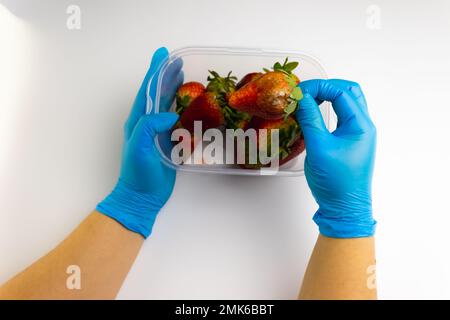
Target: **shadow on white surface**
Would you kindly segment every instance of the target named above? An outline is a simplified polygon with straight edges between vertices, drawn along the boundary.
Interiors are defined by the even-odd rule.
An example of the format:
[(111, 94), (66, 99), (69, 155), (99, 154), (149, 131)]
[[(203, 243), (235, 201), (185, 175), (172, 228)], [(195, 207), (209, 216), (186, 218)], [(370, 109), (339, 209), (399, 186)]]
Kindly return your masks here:
[[(178, 175), (174, 194), (159, 216), (152, 235), (145, 245), (119, 296), (123, 299), (144, 297), (160, 299), (188, 298), (247, 299), (291, 299), (296, 297), (315, 237), (315, 232), (310, 217), (311, 207), (308, 192), (303, 178), (282, 178), (203, 175), (184, 173)], [(141, 277), (147, 273), (149, 277)]]

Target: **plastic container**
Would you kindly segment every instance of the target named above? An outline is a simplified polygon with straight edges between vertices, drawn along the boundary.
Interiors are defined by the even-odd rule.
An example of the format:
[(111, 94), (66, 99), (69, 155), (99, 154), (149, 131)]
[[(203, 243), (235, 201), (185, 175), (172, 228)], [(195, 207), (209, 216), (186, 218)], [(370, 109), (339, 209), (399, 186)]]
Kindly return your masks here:
[[(327, 78), (326, 72), (318, 61), (310, 56), (301, 52), (268, 50), (249, 48), (217, 47), (187, 47), (174, 50), (161, 66), (160, 75), (150, 80), (147, 90), (147, 113), (173, 111), (175, 103), (174, 98), (177, 87), (176, 75), (181, 64), (184, 75), (184, 82), (193, 81), (198, 81), (205, 84), (208, 74), (208, 70), (214, 70), (224, 76), (230, 71), (239, 79), (249, 72), (261, 71), (263, 67), (269, 68), (277, 61), (281, 62), (287, 57), (292, 61), (298, 61), (299, 65), (294, 72), (302, 81), (317, 78)], [(305, 151), (297, 157), (279, 167), (275, 170), (261, 169), (243, 169), (236, 165), (216, 164), (177, 164), (171, 160), (171, 151), (174, 144), (170, 139), (170, 132), (159, 135), (155, 139), (156, 146), (161, 155), (162, 160), (166, 165), (182, 171), (236, 175), (249, 175), (258, 176), (262, 175), (291, 176), (304, 175), (304, 167)], [(323, 103), (320, 107), (326, 125), (330, 129), (331, 109), (329, 103)], [(156, 90), (154, 102), (150, 96), (150, 90)]]

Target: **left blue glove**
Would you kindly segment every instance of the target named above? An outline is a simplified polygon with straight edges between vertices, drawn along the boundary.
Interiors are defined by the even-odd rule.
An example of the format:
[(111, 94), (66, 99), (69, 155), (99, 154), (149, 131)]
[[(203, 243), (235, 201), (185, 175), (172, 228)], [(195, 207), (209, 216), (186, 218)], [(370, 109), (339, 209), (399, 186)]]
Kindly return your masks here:
[[(150, 67), (140, 88), (127, 121), (124, 127), (124, 142), (122, 154), (122, 164), (119, 179), (113, 191), (101, 202), (97, 205), (96, 210), (114, 219), (130, 230), (140, 234), (145, 238), (149, 236), (158, 213), (167, 201), (171, 194), (175, 183), (176, 171), (162, 164), (158, 151), (155, 146), (154, 141), (156, 134), (162, 133), (171, 129), (178, 119), (178, 115), (173, 113), (145, 114), (147, 97), (146, 93), (149, 80), (159, 76), (160, 65), (168, 58), (168, 52), (166, 48), (160, 48), (154, 53)], [(183, 74), (181, 70), (181, 63), (171, 67), (170, 76), (165, 78), (169, 81), (174, 93), (176, 89), (183, 81)], [(156, 81), (152, 81), (149, 94), (154, 99), (156, 92)]]

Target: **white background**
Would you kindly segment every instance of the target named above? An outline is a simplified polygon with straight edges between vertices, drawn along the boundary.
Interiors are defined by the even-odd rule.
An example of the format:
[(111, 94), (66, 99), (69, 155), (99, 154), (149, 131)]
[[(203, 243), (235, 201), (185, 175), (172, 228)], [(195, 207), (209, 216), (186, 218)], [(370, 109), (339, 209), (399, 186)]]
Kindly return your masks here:
[[(351, 79), (362, 84), (379, 134), (373, 197), (376, 217), (379, 222), (377, 233), (378, 286), (380, 298), (450, 298), (450, 259), (448, 233), (450, 222), (449, 196), (450, 162), (448, 123), (450, 108), (447, 97), (450, 91), (450, 1), (438, 1), (241, 1), (60, 1), (1, 0), (16, 16), (0, 6), (0, 280), (4, 281), (51, 249), (71, 231), (112, 188), (116, 180), (119, 166), (122, 126), (153, 51), (162, 44), (171, 49), (192, 45), (244, 46), (308, 51), (321, 61), (330, 76)], [(311, 219), (316, 207), (304, 178), (254, 178), (185, 174), (178, 175), (174, 193), (158, 218), (151, 238), (147, 240), (120, 293), (118, 298), (295, 298), (318, 231)], [(68, 31), (66, 9), (70, 3), (81, 7), (81, 30)], [(369, 4), (381, 8), (381, 29), (375, 31), (367, 26)]]

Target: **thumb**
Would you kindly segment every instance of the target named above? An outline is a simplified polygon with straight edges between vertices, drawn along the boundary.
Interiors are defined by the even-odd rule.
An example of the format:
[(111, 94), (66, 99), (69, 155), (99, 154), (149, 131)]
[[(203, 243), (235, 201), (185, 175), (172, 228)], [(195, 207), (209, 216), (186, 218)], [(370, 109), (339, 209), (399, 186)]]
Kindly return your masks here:
[(179, 117), (176, 113), (168, 112), (153, 114), (147, 114), (141, 117), (138, 122), (132, 134), (131, 139), (138, 140), (144, 144), (153, 143), (153, 139), (157, 134), (165, 132), (169, 130), (174, 126), (177, 121)]
[(298, 121), (300, 125), (304, 135), (306, 141), (313, 139), (315, 135), (322, 133), (329, 133), (326, 127), (321, 113), (318, 105), (314, 98), (308, 93), (304, 92), (303, 98), (299, 102), (299, 106), (296, 115)]

